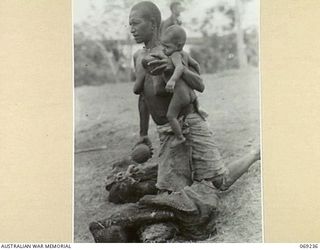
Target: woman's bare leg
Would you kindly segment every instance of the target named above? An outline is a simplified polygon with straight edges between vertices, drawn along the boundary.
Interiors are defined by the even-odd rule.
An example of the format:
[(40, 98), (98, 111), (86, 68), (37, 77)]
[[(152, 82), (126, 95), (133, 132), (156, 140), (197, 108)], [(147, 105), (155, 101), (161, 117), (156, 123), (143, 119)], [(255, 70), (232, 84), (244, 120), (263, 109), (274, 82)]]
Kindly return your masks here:
[(257, 161), (260, 160), (260, 148), (257, 148), (249, 153), (234, 161), (228, 164), (226, 167), (229, 171), (227, 182), (220, 188), (222, 189), (226, 189), (231, 186), (234, 182), (246, 172), (247, 172), (250, 166)]

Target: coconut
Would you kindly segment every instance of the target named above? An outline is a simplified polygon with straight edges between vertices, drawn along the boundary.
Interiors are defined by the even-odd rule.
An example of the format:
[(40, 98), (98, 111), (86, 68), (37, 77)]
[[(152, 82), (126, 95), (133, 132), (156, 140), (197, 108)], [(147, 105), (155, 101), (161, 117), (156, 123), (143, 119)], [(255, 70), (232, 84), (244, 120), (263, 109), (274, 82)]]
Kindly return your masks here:
[(141, 144), (136, 145), (133, 150), (131, 154), (132, 160), (136, 162), (137, 163), (143, 163), (147, 161), (147, 160), (151, 158), (151, 151), (149, 147), (145, 144), (141, 143)]

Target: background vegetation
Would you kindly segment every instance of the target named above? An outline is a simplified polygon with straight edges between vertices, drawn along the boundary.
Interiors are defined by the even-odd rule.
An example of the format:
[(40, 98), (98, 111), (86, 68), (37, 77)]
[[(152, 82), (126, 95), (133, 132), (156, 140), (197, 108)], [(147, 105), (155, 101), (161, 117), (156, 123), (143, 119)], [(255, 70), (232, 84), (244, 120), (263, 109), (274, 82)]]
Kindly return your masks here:
[[(127, 82), (132, 80), (133, 72), (132, 61), (132, 54), (138, 47), (131, 38), (128, 25), (128, 14), (132, 5), (138, 1), (134, 0), (120, 0), (116, 2), (105, 1), (103, 5), (98, 7), (92, 2), (88, 11), (88, 17), (83, 21), (76, 23), (74, 27), (74, 54), (75, 86), (88, 85), (100, 85), (106, 83), (110, 83)], [(189, 33), (196, 34), (188, 37), (186, 48), (189, 53), (200, 63), (202, 69), (202, 73), (217, 73), (222, 71), (250, 66), (258, 67), (258, 26), (253, 25), (244, 28), (241, 24), (241, 15), (245, 14), (246, 6), (249, 2), (257, 0), (224, 0), (226, 1), (214, 2), (205, 11), (202, 16), (190, 18), (185, 18), (183, 25)], [(182, 2), (186, 9), (193, 7), (194, 1), (191, 0)]]

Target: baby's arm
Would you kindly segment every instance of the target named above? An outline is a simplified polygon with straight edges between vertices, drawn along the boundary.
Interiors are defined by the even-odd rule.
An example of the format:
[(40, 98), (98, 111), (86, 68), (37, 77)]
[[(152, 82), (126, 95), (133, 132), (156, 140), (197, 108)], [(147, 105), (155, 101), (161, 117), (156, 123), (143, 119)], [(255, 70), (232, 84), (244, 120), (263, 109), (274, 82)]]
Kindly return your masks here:
[(136, 73), (136, 80), (134, 85), (133, 92), (138, 95), (142, 93), (143, 91), (143, 87), (146, 73), (143, 67), (142, 66), (141, 61), (137, 63), (137, 60), (139, 51), (135, 53), (133, 57), (134, 61), (134, 65)]
[(176, 82), (181, 78), (184, 71), (184, 67), (182, 61), (182, 57), (180, 53), (181, 52), (174, 52), (170, 57), (175, 68), (173, 73), (171, 77), (168, 81), (166, 85), (166, 90), (169, 92), (173, 92)]

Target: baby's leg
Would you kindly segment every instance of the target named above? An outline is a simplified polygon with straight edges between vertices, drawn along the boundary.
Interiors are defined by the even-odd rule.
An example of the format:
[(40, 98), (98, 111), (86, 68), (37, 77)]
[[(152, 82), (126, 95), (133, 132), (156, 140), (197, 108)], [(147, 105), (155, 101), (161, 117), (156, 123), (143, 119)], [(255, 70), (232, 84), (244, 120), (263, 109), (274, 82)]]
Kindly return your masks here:
[(177, 83), (173, 96), (170, 102), (167, 114), (167, 117), (170, 125), (175, 135), (175, 138), (172, 144), (173, 147), (178, 145), (182, 143), (186, 140), (182, 133), (182, 130), (180, 124), (178, 120), (178, 117), (182, 109), (191, 103), (190, 96), (187, 90), (187, 86), (180, 86), (185, 83), (184, 82), (180, 80)]
[(167, 115), (168, 120), (172, 130), (173, 131), (175, 135), (175, 138), (172, 142), (171, 146), (175, 147), (176, 146), (182, 143), (186, 140), (182, 133), (182, 128), (181, 130), (180, 124), (177, 118), (180, 112), (182, 107), (179, 104), (180, 101), (178, 96), (175, 94), (174, 94), (171, 100)]
[(143, 65), (140, 65), (136, 67), (136, 80), (134, 85), (133, 92), (138, 95), (139, 93), (140, 95), (143, 91), (144, 82), (146, 73), (145, 69), (141, 66)]

